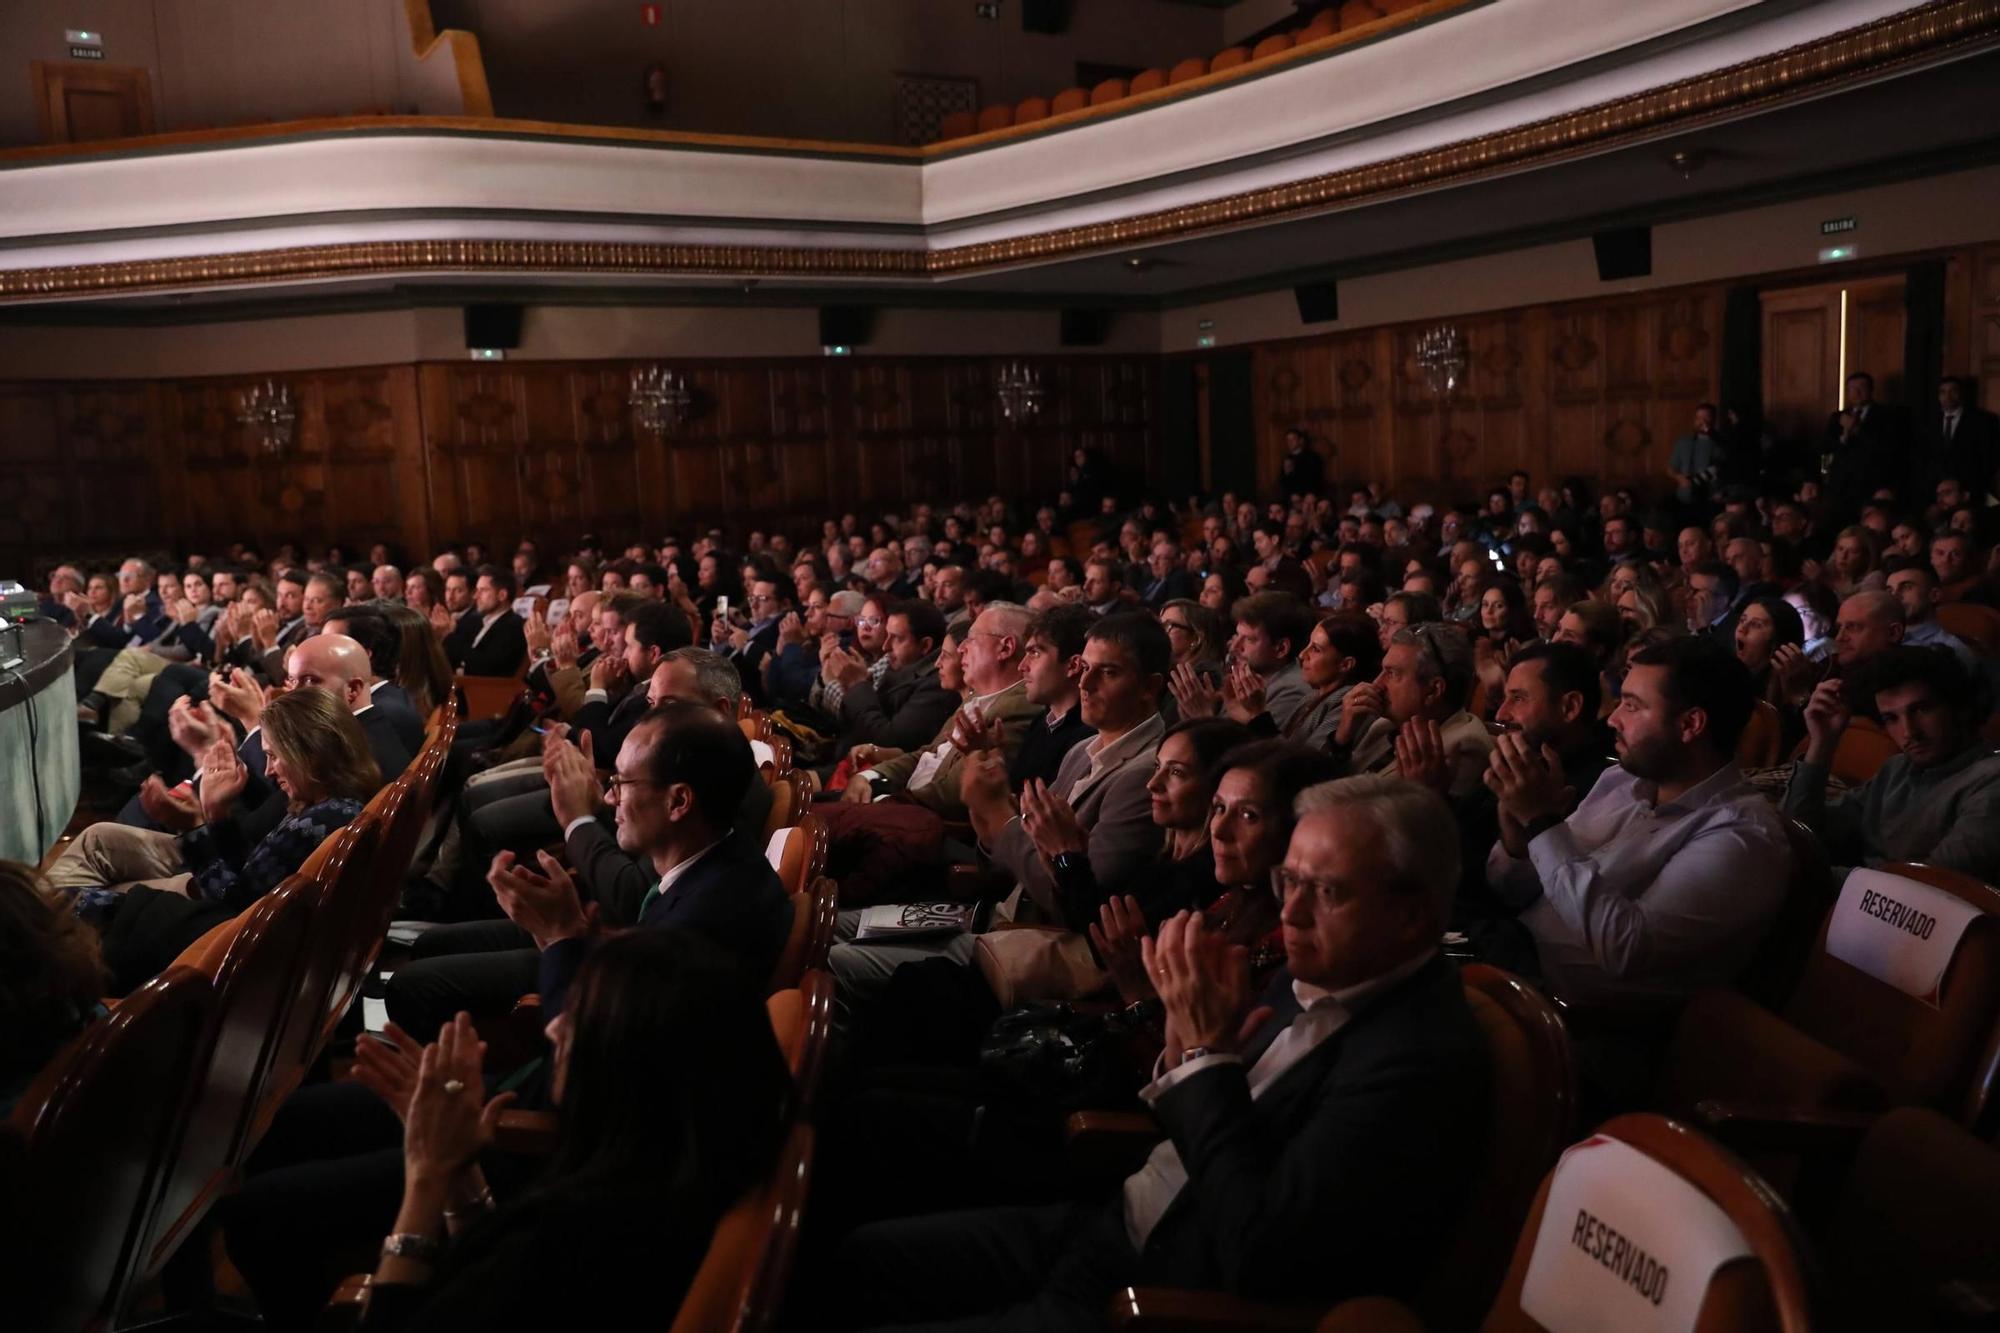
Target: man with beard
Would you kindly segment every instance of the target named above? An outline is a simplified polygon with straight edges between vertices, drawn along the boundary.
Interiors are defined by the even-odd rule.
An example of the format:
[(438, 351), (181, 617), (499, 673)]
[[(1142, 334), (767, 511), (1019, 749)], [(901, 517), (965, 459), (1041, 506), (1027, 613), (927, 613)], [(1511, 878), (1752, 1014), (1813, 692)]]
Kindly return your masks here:
[(1570, 787), (1555, 751), (1538, 751), (1518, 732), (1499, 736), (1485, 781), (1498, 800), (1504, 835), (1488, 862), (1488, 884), (1532, 935), (1544, 978), (1566, 1000), (1675, 1002), (1702, 987), (1730, 983), (1747, 964), (1778, 910), (1793, 860), (1779, 816), (1742, 778), (1733, 758), (1737, 741), (1752, 711), (1753, 691), (1748, 669), (1712, 637), (1683, 636), (1635, 650), (1611, 724), (1620, 764), (1605, 771), (1574, 812), (1565, 816)]

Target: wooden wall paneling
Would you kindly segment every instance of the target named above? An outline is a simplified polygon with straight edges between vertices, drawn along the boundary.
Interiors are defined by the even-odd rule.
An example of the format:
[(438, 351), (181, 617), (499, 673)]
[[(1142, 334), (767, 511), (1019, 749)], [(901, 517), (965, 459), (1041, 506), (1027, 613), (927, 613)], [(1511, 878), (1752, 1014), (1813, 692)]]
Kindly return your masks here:
[(33, 586), (41, 572), (33, 563), (37, 557), (63, 549), (80, 527), (79, 511), (88, 493), (74, 484), (73, 470), (62, 444), (56, 386), (39, 383), (0, 384), (0, 458), (4, 458), (8, 502), (0, 508), (0, 573)]
[(576, 442), (574, 501), (570, 517), (574, 532), (557, 535), (631, 533), (658, 526), (648, 508), (656, 493), (641, 467), (642, 444), (633, 431), (628, 401), (629, 367), (589, 363), (564, 368), (562, 387), (567, 406), (569, 438)]
[(1968, 326), (1965, 342), (1965, 359), (1957, 365), (1974, 380), (1976, 402), (1987, 410), (1995, 410), (1995, 404), (2000, 402), (2000, 245), (1982, 248), (1974, 253), (1967, 266), (1971, 275), (1967, 314)]
[(159, 400), (153, 385), (140, 381), (104, 381), (62, 386), (54, 395), (58, 446), (68, 470), (67, 482), (76, 495), (71, 539), (91, 550), (153, 550), (171, 544), (172, 536), (169, 493), (163, 482), (166, 461), (159, 421)]
[(1839, 301), (1837, 284), (1760, 293), (1764, 327), (1762, 343), (1762, 387), (1766, 420), (1780, 438), (1816, 436), (1838, 396)]
[(1603, 402), (1607, 375), (1604, 347), (1605, 334), (1602, 308), (1577, 304), (1554, 309), (1548, 314), (1544, 370), (1547, 380), (1547, 406), (1550, 471), (1558, 477), (1570, 475), (1594, 476), (1600, 464), (1604, 424)]
[(849, 508), (903, 510), (911, 497), (935, 500), (941, 495), (956, 495), (948, 477), (918, 478), (911, 475), (905, 447), (912, 420), (911, 369), (888, 361), (856, 361), (844, 365), (845, 396), (855, 454), (855, 487)]
[(431, 489), (433, 526), (441, 543), (479, 539), (495, 551), (512, 544), (523, 533), (526, 508), (523, 493), (530, 425), (526, 368), (518, 366), (446, 365), (424, 367), (427, 388), (434, 383), (437, 391), (425, 393), (425, 445), (432, 458)]
[(1866, 370), (1876, 379), (1875, 391), (1878, 401), (1910, 405), (1912, 397), (1904, 382), (1905, 333), (1908, 319), (1905, 304), (1906, 279), (1900, 274), (1848, 284), (1848, 373)]
[(1150, 422), (1154, 401), (1154, 367), (1150, 361), (1133, 358), (1076, 358), (1062, 365), (1069, 383), (1064, 419), (1074, 432), (1072, 446), (1095, 447), (1112, 463), (1130, 491), (1158, 475)]
[(758, 377), (766, 402), (763, 407), (773, 456), (771, 462), (782, 487), (782, 514), (796, 517), (802, 529), (813, 526), (828, 508), (828, 498), (836, 492), (837, 466), (831, 431), (832, 396), (828, 363), (825, 359), (774, 364)]
[(423, 518), (421, 465), (412, 468), (413, 376), (408, 367), (385, 366), (315, 374), (307, 378), (300, 436), (302, 470), (287, 468), (294, 478), (280, 493), (281, 509), (295, 492), (305, 519), (301, 533), (314, 542), (334, 541), (364, 551), (378, 540), (401, 552), (407, 562), (431, 555)]
[(954, 470), (971, 494), (1037, 495), (1043, 492), (1025, 481), (1035, 470), (1027, 440), (1001, 418), (994, 385), (997, 365), (981, 358), (968, 358), (944, 364), (938, 383), (940, 422)]

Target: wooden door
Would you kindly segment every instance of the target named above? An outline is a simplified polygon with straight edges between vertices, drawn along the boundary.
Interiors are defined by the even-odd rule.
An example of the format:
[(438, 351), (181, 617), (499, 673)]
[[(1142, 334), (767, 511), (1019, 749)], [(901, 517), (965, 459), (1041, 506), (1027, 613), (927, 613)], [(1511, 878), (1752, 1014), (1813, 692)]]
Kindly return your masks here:
[(1873, 374), (1877, 401), (1904, 402), (1903, 370), (1906, 317), (1903, 276), (1888, 276), (1761, 292), (1763, 321), (1762, 366), (1764, 412), (1779, 438), (1800, 439), (1817, 436), (1829, 415), (1841, 404), (1845, 377), (1861, 370)]
[(42, 140), (49, 143), (78, 142), (129, 137), (153, 132), (154, 114), (148, 72), (142, 67), (105, 66), (93, 63), (63, 63), (32, 61), (32, 77)]

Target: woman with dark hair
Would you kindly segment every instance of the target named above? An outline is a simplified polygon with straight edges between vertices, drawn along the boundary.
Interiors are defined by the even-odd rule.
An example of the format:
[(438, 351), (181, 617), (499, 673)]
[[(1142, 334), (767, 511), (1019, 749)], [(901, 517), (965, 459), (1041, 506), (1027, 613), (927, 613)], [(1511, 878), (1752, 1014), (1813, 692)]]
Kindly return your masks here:
[[(1160, 742), (1148, 790), (1153, 823), (1164, 832), (1163, 849), (1153, 864), (1133, 877), (1146, 885), (1146, 906), (1157, 920), (1213, 895), (1214, 873), (1208, 850), (1207, 815), (1220, 773), (1217, 764), (1225, 753), (1252, 739), (1252, 731), (1237, 721), (1207, 717), (1183, 720), (1168, 730)], [(1067, 802), (1051, 793), (1032, 785), (1022, 795), (1023, 825), (1051, 866), (1070, 927), (1080, 931), (1095, 920), (1104, 897), (1088, 859), (1080, 854), (1087, 840)]]
[(395, 681), (409, 696), (413, 706), (421, 717), (443, 703), (452, 688), (453, 672), (440, 640), (423, 608), (385, 603), (382, 608), (401, 633)]
[(442, 576), (433, 566), (425, 565), (411, 570), (406, 576), (404, 582), (404, 605), (423, 614), (427, 625), (430, 611), (444, 602), (444, 581)]
[(32, 866), (0, 860), (0, 1119), (10, 1114), (24, 1092), (58, 1051), (104, 1010), (100, 1000), (106, 978), (95, 933), (46, 895)]
[[(680, 930), (633, 931), (604, 940), (581, 967), (563, 1014), (551, 1023), (553, 1096), (560, 1109), (557, 1148), (538, 1186), (498, 1208), (476, 1161), (511, 1094), (481, 1099), (481, 1045), (468, 1017), (461, 1014), (417, 1060), (373, 1042), (367, 1080), (404, 1116), (404, 1194), (371, 1284), (363, 1328), (610, 1328), (628, 1324), (635, 1309), (671, 1313), (686, 1294), (726, 1210), (770, 1172), (790, 1110), (791, 1081), (760, 996), (741, 974), (696, 936)], [(672, 1053), (670, 1058), (633, 1059), (645, 1051)]]
[(727, 552), (712, 550), (699, 558), (693, 599), (699, 615), (699, 624), (705, 628), (715, 621), (719, 599), (727, 598), (732, 618), (740, 611), (747, 615), (735, 561)]
[(1177, 598), (1165, 602), (1160, 609), (1160, 623), (1167, 632), (1173, 651), (1173, 665), (1190, 664), (1218, 670), (1228, 650), (1232, 628), (1221, 613), (1191, 599)]
[(1734, 633), (1734, 644), (1737, 657), (1750, 670), (1757, 696), (1783, 707), (1787, 702), (1783, 679), (1773, 668), (1773, 661), (1780, 648), (1790, 645), (1803, 645), (1805, 638), (1804, 622), (1798, 611), (1783, 596), (1766, 596), (1753, 599), (1738, 612)]
[(1247, 595), (1247, 586), (1235, 567), (1218, 563), (1203, 581), (1198, 599), (1201, 606), (1224, 616), (1234, 604)]
[(1483, 583), (1477, 596), (1477, 632), (1472, 635), (1477, 680), (1485, 689), (1485, 711), (1489, 716), (1498, 706), (1503, 694), (1508, 663), (1513, 653), (1523, 646), (1539, 639), (1520, 581), (1506, 577), (1493, 577)]

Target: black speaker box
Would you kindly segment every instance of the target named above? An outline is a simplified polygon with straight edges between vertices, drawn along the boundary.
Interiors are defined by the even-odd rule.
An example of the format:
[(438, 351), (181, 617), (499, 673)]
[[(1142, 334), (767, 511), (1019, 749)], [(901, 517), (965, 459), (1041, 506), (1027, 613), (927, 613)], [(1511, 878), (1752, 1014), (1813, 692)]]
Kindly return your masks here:
[(1066, 308), (1061, 311), (1060, 330), (1060, 342), (1062, 346), (1101, 346), (1106, 340), (1112, 315), (1109, 310), (1092, 308)]
[(465, 343), (468, 349), (513, 349), (519, 346), (523, 308), (515, 304), (480, 304), (464, 306), (463, 315)]
[(1024, 32), (1044, 34), (1059, 34), (1065, 31), (1069, 15), (1069, 0), (1021, 0), (1022, 28)]
[(870, 341), (875, 317), (874, 307), (862, 305), (833, 305), (819, 308), (819, 333), (821, 346), (860, 346)]
[(1652, 270), (1651, 226), (1638, 226), (1594, 233), (1592, 239), (1598, 273), (1601, 281), (1612, 281), (1649, 276)]
[(1332, 321), (1339, 319), (1337, 284), (1333, 279), (1311, 283), (1301, 284), (1294, 287), (1295, 300), (1301, 322), (1308, 324)]

